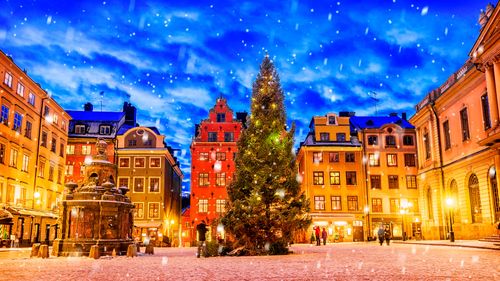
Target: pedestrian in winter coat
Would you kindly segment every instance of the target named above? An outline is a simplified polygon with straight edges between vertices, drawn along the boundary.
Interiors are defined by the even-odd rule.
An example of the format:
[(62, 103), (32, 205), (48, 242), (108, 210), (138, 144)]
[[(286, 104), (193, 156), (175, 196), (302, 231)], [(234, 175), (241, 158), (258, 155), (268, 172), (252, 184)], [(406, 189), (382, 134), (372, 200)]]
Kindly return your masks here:
[(197, 255), (198, 259), (201, 255), (202, 250), (203, 251), (203, 255), (204, 257), (208, 257), (206, 243), (206, 234), (208, 231), (207, 226), (204, 220), (201, 220), (203, 221), (199, 224), (198, 224), (196, 228), (198, 233), (198, 244)]
[(384, 241), (385, 232), (383, 226), (380, 226), (377, 233), (380, 245), (382, 246)]
[(321, 244), (320, 240), (321, 238), (321, 233), (320, 228), (321, 227), (317, 226), (315, 228), (316, 245), (316, 246), (320, 246)]
[(384, 237), (388, 246), (390, 243), (391, 235), (389, 227), (386, 226), (385, 230), (384, 231)]
[(326, 245), (327, 237), (327, 232), (325, 228), (323, 228), (322, 233), (323, 245)]

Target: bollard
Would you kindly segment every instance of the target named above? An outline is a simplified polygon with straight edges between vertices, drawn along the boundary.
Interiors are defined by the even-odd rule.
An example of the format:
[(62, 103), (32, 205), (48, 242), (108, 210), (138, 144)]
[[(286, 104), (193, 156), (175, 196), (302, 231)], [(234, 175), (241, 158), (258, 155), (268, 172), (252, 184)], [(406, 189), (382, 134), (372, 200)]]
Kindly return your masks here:
[(154, 246), (150, 244), (146, 246), (145, 253), (146, 254), (154, 255)]
[(92, 245), (90, 249), (89, 258), (99, 259), (100, 257), (99, 246), (97, 245)]
[(40, 245), (38, 253), (38, 257), (45, 258), (49, 258), (49, 250), (48, 245)]
[(33, 257), (38, 257), (39, 250), (40, 246), (40, 243), (36, 243), (32, 245), (32, 249), (31, 251), (30, 258)]
[(137, 253), (140, 253), (140, 245), (138, 242), (136, 245), (137, 249)]
[(127, 257), (133, 257), (137, 256), (136, 247), (135, 245), (131, 244), (128, 246), (127, 253)]
[(112, 257), (116, 257), (116, 250), (114, 247), (111, 255)]

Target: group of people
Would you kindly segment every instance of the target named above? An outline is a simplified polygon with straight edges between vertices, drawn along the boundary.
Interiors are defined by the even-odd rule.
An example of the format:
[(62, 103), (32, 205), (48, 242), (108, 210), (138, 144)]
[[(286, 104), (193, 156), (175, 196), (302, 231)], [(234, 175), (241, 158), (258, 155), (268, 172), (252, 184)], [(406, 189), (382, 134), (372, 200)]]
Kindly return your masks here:
[(320, 246), (321, 244), (321, 238), (323, 242), (323, 245), (326, 245), (328, 234), (325, 228), (323, 226), (322, 232), (319, 226), (315, 226), (314, 229), (314, 234), (316, 242), (316, 246)]
[(389, 227), (381, 225), (379, 228), (377, 233), (379, 242), (382, 247), (384, 241), (385, 240), (387, 245), (389, 245), (390, 244), (391, 234)]

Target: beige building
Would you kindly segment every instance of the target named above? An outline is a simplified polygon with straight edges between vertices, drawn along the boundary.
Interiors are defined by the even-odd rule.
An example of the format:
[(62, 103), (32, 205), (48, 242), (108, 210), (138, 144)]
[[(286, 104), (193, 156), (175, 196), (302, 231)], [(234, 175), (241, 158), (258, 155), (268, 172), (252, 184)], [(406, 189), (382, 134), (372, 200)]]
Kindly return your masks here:
[(498, 177), (497, 170), (500, 166), (500, 157), (498, 149), (500, 145), (499, 108), (500, 102), (500, 34), (498, 30), (500, 22), (499, 8), (488, 5), (486, 11), (481, 14), (480, 20), (481, 28), (479, 36), (470, 53), (470, 57), (459, 70), (452, 75), (442, 86), (428, 94), (416, 107), (416, 114), (410, 119), (417, 129), (418, 161), (419, 174), (418, 181), (422, 214), (422, 224), (423, 234), (426, 239), (443, 239), (449, 237), (452, 231), (456, 239), (477, 239), (494, 233), (495, 225), (500, 219), (500, 204), (498, 192)]
[(43, 242), (50, 243), (55, 237), (56, 230), (57, 204), (61, 197), (63, 188), (65, 157), (65, 151), (68, 137), (67, 128), (70, 118), (54, 99), (37, 83), (30, 78), (27, 73), (15, 64), (12, 58), (0, 51), (0, 76), (2, 80), (0, 84), (0, 239), (5, 241), (14, 238), (19, 239), (20, 245), (28, 245), (34, 242)]

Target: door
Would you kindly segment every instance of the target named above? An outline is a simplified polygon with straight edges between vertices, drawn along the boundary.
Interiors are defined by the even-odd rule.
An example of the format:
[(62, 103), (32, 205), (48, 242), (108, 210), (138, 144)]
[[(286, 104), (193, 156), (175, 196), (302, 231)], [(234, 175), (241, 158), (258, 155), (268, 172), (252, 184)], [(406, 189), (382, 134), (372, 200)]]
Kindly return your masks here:
[(50, 237), (50, 224), (46, 224), (45, 235), (45, 241), (47, 245), (49, 245)]
[(39, 223), (35, 223), (35, 243), (39, 243), (40, 241), (40, 225)]
[(353, 241), (355, 242), (364, 241), (363, 228), (362, 226), (353, 226)]

